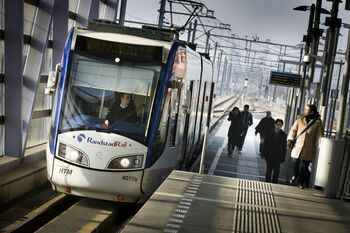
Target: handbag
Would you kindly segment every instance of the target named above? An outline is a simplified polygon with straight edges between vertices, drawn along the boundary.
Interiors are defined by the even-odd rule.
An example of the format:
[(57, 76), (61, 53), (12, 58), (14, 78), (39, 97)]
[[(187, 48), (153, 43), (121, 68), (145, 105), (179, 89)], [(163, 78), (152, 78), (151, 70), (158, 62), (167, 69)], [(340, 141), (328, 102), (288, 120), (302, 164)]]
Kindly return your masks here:
[(291, 140), (289, 140), (289, 150), (291, 151), (294, 147), (298, 138), (310, 128), (311, 126), (318, 118), (313, 119), (310, 123), (309, 121), (309, 123), (305, 129), (296, 136), (297, 137)]

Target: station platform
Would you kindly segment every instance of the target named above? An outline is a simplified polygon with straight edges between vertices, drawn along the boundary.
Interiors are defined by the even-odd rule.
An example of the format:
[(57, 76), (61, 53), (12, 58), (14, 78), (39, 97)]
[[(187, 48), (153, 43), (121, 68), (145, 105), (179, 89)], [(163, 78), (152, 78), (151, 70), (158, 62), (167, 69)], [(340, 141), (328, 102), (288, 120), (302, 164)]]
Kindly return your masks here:
[[(154, 194), (135, 216), (122, 232), (126, 233), (133, 232), (171, 232), (175, 233), (184, 232), (263, 232), (269, 233), (276, 232), (350, 232), (350, 207), (340, 200), (325, 198), (322, 190), (308, 189), (300, 189), (294, 186), (287, 185), (289, 166), (288, 162), (290, 158), (286, 158), (286, 162), (282, 164), (278, 184), (264, 183), (266, 165), (265, 161), (258, 156), (259, 146), (259, 136), (254, 135), (255, 127), (263, 116), (265, 112), (257, 111), (253, 113), (254, 124), (249, 128), (241, 154), (235, 151), (232, 159), (227, 156), (227, 133), (230, 124), (224, 117), (216, 128), (209, 134), (206, 150), (204, 175), (198, 174), (199, 168), (199, 161), (193, 168), (193, 172), (173, 171), (170, 175)], [(274, 118), (284, 118), (276, 113), (272, 113)]]
[(171, 232), (175, 233), (186, 232), (196, 233), (211, 232), (264, 232), (268, 233), (293, 232), (314, 233), (323, 232), (350, 233), (350, 209), (342, 204), (339, 200), (323, 198), (321, 191), (309, 189), (301, 190), (296, 187), (235, 178), (222, 177), (213, 175), (200, 175), (195, 173), (179, 171), (173, 171), (167, 179), (134, 217), (122, 232), (126, 233), (137, 232)]

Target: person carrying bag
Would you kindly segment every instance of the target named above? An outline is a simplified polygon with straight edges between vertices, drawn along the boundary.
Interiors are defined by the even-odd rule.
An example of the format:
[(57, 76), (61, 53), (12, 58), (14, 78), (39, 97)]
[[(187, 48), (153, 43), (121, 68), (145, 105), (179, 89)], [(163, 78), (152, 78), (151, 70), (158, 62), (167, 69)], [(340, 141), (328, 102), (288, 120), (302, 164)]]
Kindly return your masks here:
[(308, 168), (310, 164), (314, 159), (316, 155), (319, 142), (321, 137), (323, 137), (324, 133), (323, 125), (319, 114), (315, 105), (310, 104), (305, 107), (303, 115), (298, 116), (291, 129), (288, 135), (287, 140), (287, 147), (291, 152), (291, 156), (293, 160), (293, 176), (290, 182), (294, 184), (297, 184), (299, 188), (303, 188), (308, 187), (308, 182), (309, 172)]
[(287, 142), (287, 147), (289, 151), (293, 151), (292, 150), (294, 147), (297, 140), (302, 134), (306, 132), (306, 130), (312, 126), (312, 125), (316, 120), (317, 119), (313, 119), (311, 122), (310, 121), (308, 125), (307, 123), (307, 127), (301, 132), (296, 136), (297, 137), (293, 139), (289, 139)]

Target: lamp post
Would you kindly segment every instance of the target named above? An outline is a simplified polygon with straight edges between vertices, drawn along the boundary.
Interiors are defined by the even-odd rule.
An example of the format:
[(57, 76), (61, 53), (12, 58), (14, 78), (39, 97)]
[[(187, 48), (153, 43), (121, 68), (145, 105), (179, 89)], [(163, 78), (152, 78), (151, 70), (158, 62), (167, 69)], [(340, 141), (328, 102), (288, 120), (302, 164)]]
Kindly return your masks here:
[(161, 0), (161, 3), (159, 13), (158, 27), (160, 30), (163, 26), (165, 12), (166, 0)]
[[(331, 14), (329, 11), (321, 7), (322, 1), (323, 0), (317, 0), (316, 5), (315, 17), (313, 26), (312, 31), (312, 45), (310, 53), (316, 56), (317, 57), (319, 42), (320, 37), (322, 36), (323, 31), (324, 30), (319, 28), (320, 22), (320, 17), (321, 13), (326, 14)], [(310, 83), (312, 83), (314, 76), (315, 71), (315, 67), (316, 59), (312, 57), (311, 62), (309, 67), (309, 71), (310, 75), (309, 74)]]
[(310, 10), (307, 33), (303, 38), (303, 42), (305, 42), (305, 51), (304, 49), (305, 58), (309, 58), (311, 60), (306, 60), (303, 66), (303, 70), (300, 89), (299, 110), (303, 110), (305, 102), (304, 97), (306, 89), (309, 89), (311, 83), (312, 83), (315, 71), (315, 66), (319, 43), (319, 39), (323, 32), (323, 30), (319, 28), (320, 21), (320, 17), (321, 13), (326, 14), (331, 14), (329, 11), (321, 7), (322, 3), (322, 0), (317, 0), (316, 5), (312, 4), (311, 6), (298, 6), (292, 10), (305, 11)]
[(330, 27), (327, 30), (327, 40), (325, 52), (325, 62), (324, 66), (325, 68), (322, 79), (322, 90), (320, 100), (320, 112), (321, 118), (324, 122), (326, 120), (327, 112), (327, 107), (329, 95), (331, 78), (333, 70), (334, 60), (335, 60), (336, 50), (339, 32), (339, 29), (341, 25), (341, 19), (337, 18), (339, 5), (339, 0), (334, 0), (332, 6), (331, 17), (326, 17), (325, 25)]
[[(303, 35), (303, 42), (305, 42), (304, 54), (305, 56), (309, 53), (310, 45), (311, 41), (312, 43), (312, 30), (313, 22), (315, 11), (315, 4), (310, 5), (312, 6), (299, 6), (294, 8), (293, 10), (302, 11), (310, 10), (309, 20), (308, 22), (307, 35)], [(298, 109), (299, 113), (303, 108), (304, 106), (305, 84), (305, 80), (307, 76), (307, 68), (308, 64), (304, 63), (303, 68), (303, 72), (301, 78), (300, 90), (299, 97), (299, 104)]]

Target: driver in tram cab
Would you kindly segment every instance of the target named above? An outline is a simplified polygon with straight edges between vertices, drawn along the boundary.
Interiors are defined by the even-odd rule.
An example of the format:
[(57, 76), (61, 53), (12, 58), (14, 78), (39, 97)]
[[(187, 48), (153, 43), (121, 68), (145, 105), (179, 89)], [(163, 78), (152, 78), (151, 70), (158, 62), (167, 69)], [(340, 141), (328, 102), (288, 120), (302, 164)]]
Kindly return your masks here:
[(127, 93), (121, 93), (119, 97), (119, 100), (114, 101), (113, 105), (112, 106), (109, 110), (103, 123), (102, 127), (107, 127), (113, 124), (117, 121), (119, 121), (136, 122), (137, 120), (136, 110), (134, 105), (131, 99), (131, 94)]

